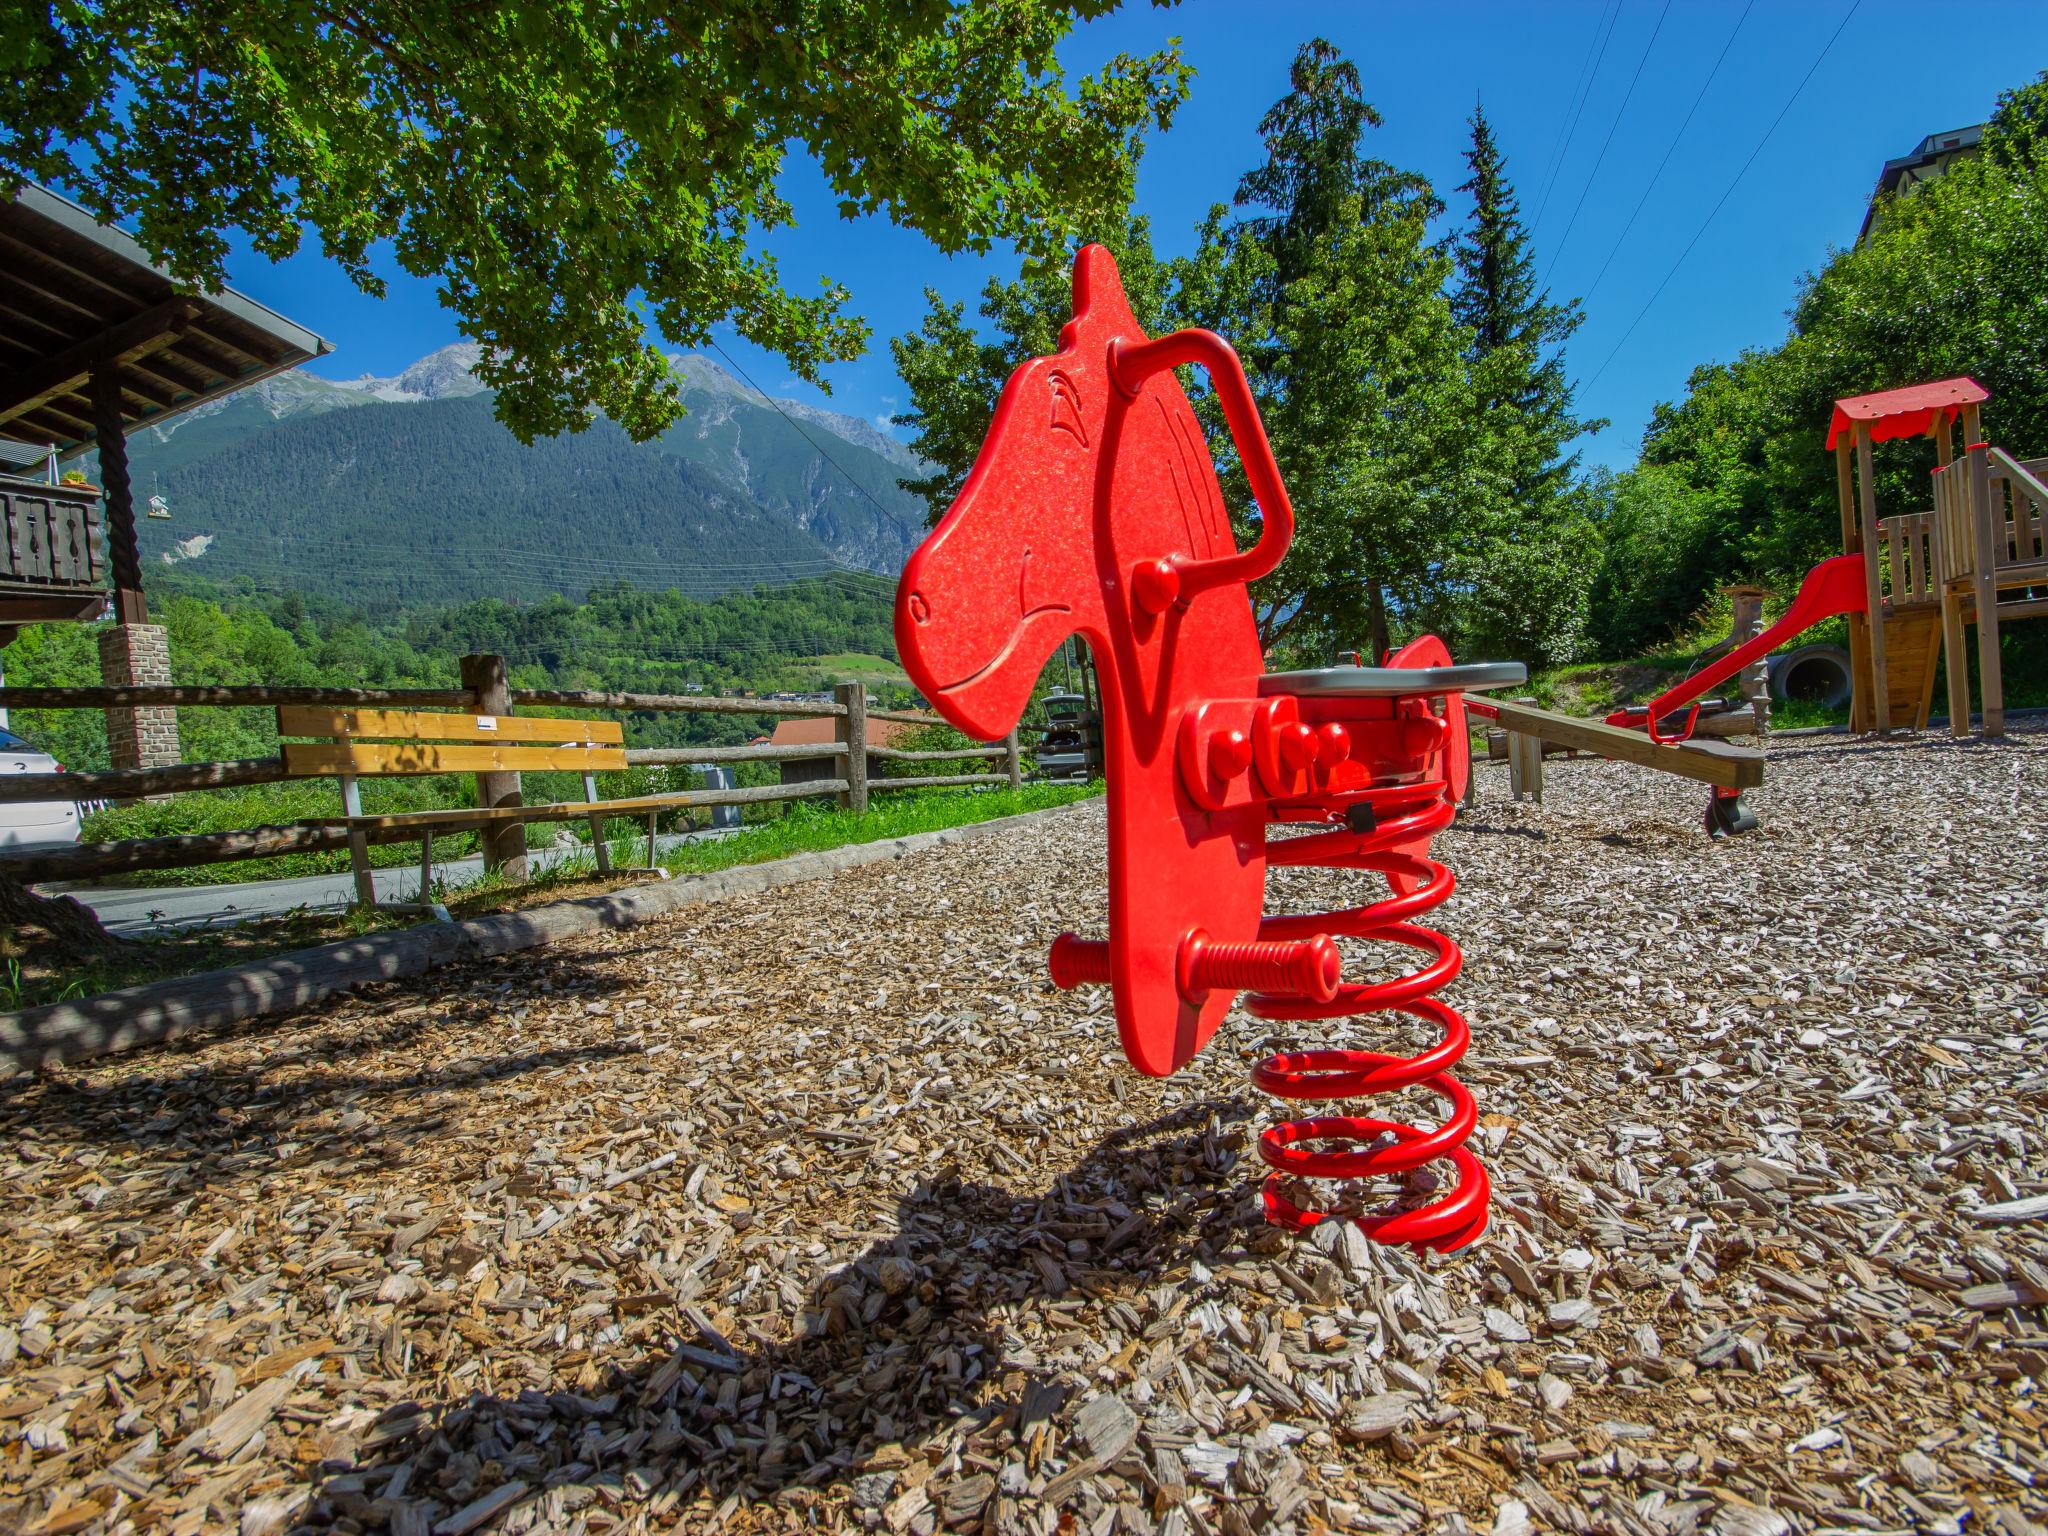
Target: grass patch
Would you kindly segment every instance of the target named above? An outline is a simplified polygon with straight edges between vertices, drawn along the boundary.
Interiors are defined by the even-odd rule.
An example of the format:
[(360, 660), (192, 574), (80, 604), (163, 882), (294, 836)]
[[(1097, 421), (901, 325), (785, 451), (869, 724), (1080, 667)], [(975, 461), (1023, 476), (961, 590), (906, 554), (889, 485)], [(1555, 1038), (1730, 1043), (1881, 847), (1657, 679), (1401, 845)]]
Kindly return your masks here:
[(661, 860), (671, 873), (704, 873), (803, 853), (900, 837), (1068, 804), (1103, 792), (1099, 781), (1091, 784), (1028, 784), (1014, 790), (1008, 788), (917, 791), (876, 796), (867, 812), (857, 815), (802, 802), (776, 821), (744, 828), (724, 838), (702, 840), (664, 853)]
[[(295, 911), (273, 917), (152, 936), (90, 958), (52, 952), (38, 929), (0, 931), (0, 1011), (88, 997), (114, 989), (241, 964), (284, 952), (418, 923), (422, 915), (358, 907), (336, 912)], [(914, 791), (880, 797), (859, 816), (805, 803), (776, 820), (665, 851), (660, 858), (672, 874), (709, 872), (801, 853), (890, 839), (1066, 804), (1101, 793), (1101, 782), (1091, 784), (1032, 784), (1016, 789)], [(593, 856), (584, 852), (556, 862), (518, 883), (494, 873), (452, 883), (436, 881), (432, 895), (460, 919), (503, 912), (639, 885), (647, 876), (597, 874)], [(615, 865), (634, 865), (645, 857), (644, 837), (620, 836), (608, 844)]]

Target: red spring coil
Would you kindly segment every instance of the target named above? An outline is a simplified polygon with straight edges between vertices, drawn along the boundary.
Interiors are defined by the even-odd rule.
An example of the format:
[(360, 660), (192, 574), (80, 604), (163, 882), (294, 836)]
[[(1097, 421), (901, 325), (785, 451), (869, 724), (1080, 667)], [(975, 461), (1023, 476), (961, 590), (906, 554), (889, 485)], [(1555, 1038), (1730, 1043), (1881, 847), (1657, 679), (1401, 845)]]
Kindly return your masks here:
[[(1366, 789), (1315, 806), (1319, 818), (1342, 820), (1348, 807), (1370, 803), (1378, 822), (1370, 831), (1335, 830), (1268, 844), (1268, 865), (1354, 868), (1386, 876), (1393, 895), (1371, 905), (1327, 913), (1269, 917), (1261, 924), (1261, 939), (1303, 939), (1322, 934), (1397, 943), (1425, 951), (1431, 960), (1416, 971), (1377, 982), (1343, 984), (1326, 1004), (1300, 995), (1257, 994), (1246, 1005), (1262, 1019), (1296, 1021), (1399, 1011), (1442, 1029), (1442, 1042), (1413, 1058), (1342, 1048), (1275, 1054), (1253, 1070), (1257, 1087), (1282, 1098), (1317, 1101), (1370, 1096), (1422, 1085), (1450, 1101), (1450, 1116), (1434, 1130), (1358, 1115), (1329, 1115), (1281, 1123), (1263, 1131), (1258, 1150), (1271, 1170), (1262, 1193), (1269, 1221), (1298, 1230), (1333, 1217), (1329, 1212), (1303, 1209), (1281, 1193), (1287, 1178), (1363, 1179), (1402, 1173), (1448, 1158), (1459, 1174), (1456, 1188), (1424, 1205), (1356, 1219), (1374, 1241), (1451, 1251), (1470, 1243), (1485, 1230), (1490, 1189), (1487, 1172), (1463, 1145), (1476, 1126), (1477, 1110), (1470, 1092), (1448, 1074), (1469, 1046), (1469, 1029), (1461, 1014), (1432, 995), (1459, 974), (1463, 953), (1450, 937), (1412, 921), (1447, 900), (1456, 883), (1449, 869), (1430, 857), (1395, 851), (1403, 844), (1428, 837), (1449, 823), (1456, 812), (1443, 782)], [(1350, 1143), (1344, 1151), (1309, 1144)]]

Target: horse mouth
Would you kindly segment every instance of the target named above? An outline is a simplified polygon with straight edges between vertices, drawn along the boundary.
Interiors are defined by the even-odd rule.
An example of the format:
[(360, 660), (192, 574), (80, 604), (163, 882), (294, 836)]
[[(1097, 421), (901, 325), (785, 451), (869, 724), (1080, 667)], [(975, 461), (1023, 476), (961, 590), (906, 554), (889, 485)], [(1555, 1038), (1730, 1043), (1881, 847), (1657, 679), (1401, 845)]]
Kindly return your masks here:
[(1004, 645), (984, 664), (956, 681), (941, 686), (940, 692), (950, 694), (969, 687), (1000, 667), (1015, 652), (1032, 620), (1042, 615), (1071, 613), (1071, 606), (1063, 603), (1044, 603), (1020, 614), (1018, 621)]

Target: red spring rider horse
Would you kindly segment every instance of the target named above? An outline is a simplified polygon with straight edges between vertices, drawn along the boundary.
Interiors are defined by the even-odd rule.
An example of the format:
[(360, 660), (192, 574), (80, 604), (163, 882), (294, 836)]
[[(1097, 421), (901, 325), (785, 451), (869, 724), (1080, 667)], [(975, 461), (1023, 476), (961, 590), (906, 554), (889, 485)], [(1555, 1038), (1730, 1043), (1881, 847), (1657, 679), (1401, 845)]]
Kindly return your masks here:
[[(1147, 1075), (1171, 1074), (1203, 1047), (1240, 991), (1255, 1017), (1296, 1022), (1398, 1010), (1441, 1031), (1441, 1043), (1413, 1058), (1349, 1049), (1276, 1054), (1254, 1069), (1258, 1086), (1285, 1098), (1332, 1101), (1425, 1086), (1450, 1101), (1449, 1118), (1433, 1131), (1348, 1113), (1291, 1121), (1262, 1133), (1268, 1218), (1298, 1228), (1329, 1218), (1296, 1202), (1289, 1177), (1368, 1178), (1449, 1160), (1458, 1180), (1442, 1197), (1359, 1219), (1372, 1238), (1451, 1251), (1484, 1231), (1489, 1190), (1485, 1172), (1463, 1145), (1477, 1120), (1472, 1096), (1447, 1073), (1470, 1043), (1466, 1022), (1434, 994), (1457, 974), (1463, 957), (1450, 938), (1414, 921), (1449, 897), (1454, 879), (1428, 852), (1432, 836), (1451, 821), (1470, 766), (1462, 691), (1522, 682), (1520, 665), (1453, 666), (1441, 640), (1424, 636), (1376, 666), (1266, 675), (1246, 584), (1275, 569), (1292, 538), (1293, 514), (1238, 358), (1223, 339), (1199, 329), (1147, 340), (1133, 316), (1108, 251), (1089, 245), (1075, 262), (1073, 312), (1057, 355), (1029, 360), (1006, 383), (987, 439), (956, 503), (906, 565), (897, 596), (896, 632), (905, 670), (944, 717), (974, 738), (999, 738), (1019, 721), (1044, 662), (1070, 633), (1086, 636), (1102, 677), (1107, 764), (1109, 905), (1106, 941), (1060, 936), (1049, 960), (1057, 984), (1108, 983), (1128, 1060)], [(1173, 371), (1188, 363), (1210, 373), (1264, 521), (1254, 549), (1237, 550), (1204, 435)], [(1267, 865), (1339, 867), (1383, 875), (1388, 898), (1343, 912), (1264, 916)], [(1422, 952), (1420, 968), (1379, 982), (1345, 981), (1336, 937), (1383, 940)], [(1268, 841), (1275, 822), (1323, 829)]]

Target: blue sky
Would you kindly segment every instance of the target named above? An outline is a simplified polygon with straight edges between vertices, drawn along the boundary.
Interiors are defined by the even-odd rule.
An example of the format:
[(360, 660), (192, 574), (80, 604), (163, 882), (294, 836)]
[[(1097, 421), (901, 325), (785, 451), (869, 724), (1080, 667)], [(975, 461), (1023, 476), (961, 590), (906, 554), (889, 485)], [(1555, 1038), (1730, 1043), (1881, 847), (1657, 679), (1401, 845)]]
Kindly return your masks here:
[[(1196, 222), (1258, 158), (1257, 119), (1285, 91), (1288, 65), (1301, 40), (1325, 35), (1357, 63), (1386, 124), (1372, 137), (1374, 154), (1428, 174), (1459, 218), (1467, 114), (1481, 98), (1506, 152), (1547, 282), (1559, 296), (1585, 296), (1586, 322), (1568, 351), (1584, 414), (1613, 422), (1585, 447), (1588, 461), (1628, 466), (1654, 403), (1677, 397), (1692, 366), (1782, 339), (1798, 278), (1854, 237), (1882, 161), (1907, 152), (1923, 135), (1983, 120), (1997, 93), (2048, 65), (2048, 6), (2037, 0), (1977, 0), (1944, 28), (1924, 1), (1789, 0), (1437, 0), (1433, 3), (1194, 0), (1167, 11), (1128, 1), (1122, 13), (1078, 30), (1064, 51), (1070, 68), (1090, 69), (1115, 52), (1147, 52), (1178, 34), (1197, 77), (1171, 132), (1153, 139), (1140, 170), (1139, 200), (1166, 255), (1189, 250)], [(986, 277), (1015, 270), (1006, 256), (944, 258), (917, 236), (876, 219), (844, 224), (815, 172), (793, 159), (787, 182), (801, 222), (771, 241), (793, 292), (810, 292), (821, 273), (845, 282), (877, 338), (867, 358), (832, 369), (830, 400), (727, 332), (720, 339), (761, 387), (873, 419), (904, 403), (885, 340), (918, 324), (926, 286), (970, 305)], [(331, 377), (389, 373), (459, 336), (428, 283), (394, 274), (388, 300), (371, 300), (311, 251), (279, 266), (245, 254), (230, 266), (231, 283), (330, 337), (337, 349), (317, 370)], [(1682, 139), (1672, 140), (1725, 47), (1726, 54)], [(1672, 267), (1724, 193), (1728, 198), (1682, 264)]]

